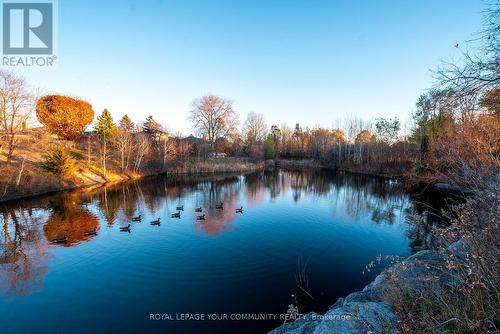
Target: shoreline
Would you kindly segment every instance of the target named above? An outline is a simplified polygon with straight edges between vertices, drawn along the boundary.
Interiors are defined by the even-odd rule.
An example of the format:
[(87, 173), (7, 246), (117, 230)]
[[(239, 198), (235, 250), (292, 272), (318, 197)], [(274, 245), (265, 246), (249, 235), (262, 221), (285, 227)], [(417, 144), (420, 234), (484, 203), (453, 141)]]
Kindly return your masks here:
[[(51, 183), (47, 190), (34, 191), (21, 194), (7, 195), (0, 198), (0, 203), (6, 203), (18, 200), (59, 193), (60, 192), (70, 191), (95, 187), (97, 188), (160, 175), (171, 176), (210, 175), (229, 173), (244, 173), (253, 172), (270, 168), (278, 168), (289, 171), (303, 171), (325, 169), (335, 172), (339, 172), (376, 177), (401, 180), (409, 183), (407, 188), (411, 191), (422, 190), (435, 190), (447, 193), (456, 193), (458, 188), (452, 186), (437, 179), (433, 178), (410, 177), (402, 174), (398, 175), (360, 171), (347, 168), (338, 168), (334, 166), (326, 165), (312, 159), (294, 160), (279, 159), (251, 161), (249, 159), (235, 158), (225, 158), (221, 159), (198, 159), (182, 161), (176, 161), (172, 162), (173, 168), (165, 171), (155, 171), (138, 174), (121, 173), (110, 171), (109, 180), (101, 176), (93, 178), (85, 177), (69, 179), (70, 180), (59, 179), (57, 184)], [(197, 165), (202, 163), (206, 164), (197, 168), (193, 168), (193, 161)], [(230, 163), (239, 163), (236, 167), (230, 168)], [(467, 194), (471, 192), (467, 189), (463, 189), (462, 193)]]
[[(180, 170), (176, 168), (172, 170), (145, 172), (141, 174), (136, 174), (118, 173), (110, 171), (110, 178), (106, 179), (102, 177), (87, 181), (90, 178), (82, 179), (84, 178), (68, 180), (60, 179), (56, 184), (51, 183), (47, 190), (35, 191), (28, 191), (20, 195), (16, 194), (9, 196), (0, 197), (0, 203), (5, 203), (47, 195), (56, 194), (62, 192), (79, 190), (80, 189), (99, 188), (145, 178), (163, 175), (168, 176), (211, 175), (227, 173), (246, 173), (266, 169), (264, 161), (253, 162), (245, 161), (241, 168), (234, 168), (228, 167), (228, 163), (235, 162), (241, 163), (243, 159), (237, 158), (226, 158), (221, 160), (210, 161), (213, 168), (211, 169), (190, 170), (189, 168), (184, 168)], [(181, 169), (186, 161), (176, 161), (175, 164), (181, 164)], [(201, 162), (206, 160), (199, 159)]]

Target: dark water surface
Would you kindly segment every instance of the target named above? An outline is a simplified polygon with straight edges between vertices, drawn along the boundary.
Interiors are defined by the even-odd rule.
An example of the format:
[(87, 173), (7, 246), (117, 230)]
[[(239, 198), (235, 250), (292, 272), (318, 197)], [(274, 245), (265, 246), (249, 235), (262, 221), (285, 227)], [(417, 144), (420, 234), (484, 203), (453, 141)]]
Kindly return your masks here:
[[(210, 321), (207, 314), (236, 317), (240, 314), (285, 314), (292, 303), (302, 312), (324, 312), (340, 297), (364, 287), (388, 264), (386, 260), (368, 272), (364, 267), (380, 254), (408, 256), (418, 243), (404, 217), (411, 212), (424, 210), (396, 181), (363, 176), (325, 172), (291, 172), (275, 171), (245, 175), (179, 180), (158, 177), (100, 189), (64, 193), (2, 205), (0, 252), (0, 333), (81, 333), (96, 332), (255, 333), (266, 332), (283, 321)], [(150, 314), (157, 313), (179, 318), (182, 314), (203, 314), (206, 320), (150, 320)], [(119, 227), (124, 226), (140, 213), (142, 222), (131, 222), (131, 233), (120, 232)], [(206, 221), (196, 221), (195, 208), (201, 206), (206, 214)], [(185, 205), (180, 219), (170, 218), (178, 205)], [(67, 244), (52, 244), (51, 240), (66, 235)], [(98, 229), (98, 236), (83, 236), (84, 231)], [(161, 226), (150, 226), (149, 221), (161, 218)], [(224, 211), (214, 209), (218, 202), (224, 202)], [(234, 213), (242, 205), (244, 214)]]

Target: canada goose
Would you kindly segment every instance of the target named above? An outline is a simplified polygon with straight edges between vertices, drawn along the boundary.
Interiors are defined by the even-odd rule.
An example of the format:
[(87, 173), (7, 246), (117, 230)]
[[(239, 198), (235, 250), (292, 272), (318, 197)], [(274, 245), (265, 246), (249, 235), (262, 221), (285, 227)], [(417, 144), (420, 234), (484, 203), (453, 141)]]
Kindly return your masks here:
[(195, 212), (202, 212), (202, 207), (199, 207), (195, 209)]
[(205, 220), (205, 214), (197, 216), (197, 220)]
[(170, 216), (173, 218), (180, 218), (181, 216), (181, 214), (179, 210), (177, 213), (174, 213)]
[(142, 218), (140, 214), (139, 216), (135, 217), (132, 218), (132, 221), (137, 222), (142, 220)]
[(67, 237), (66, 235), (61, 238), (56, 238), (51, 241), (56, 244), (65, 243), (67, 242)]
[(238, 208), (240, 209), (236, 209), (236, 213), (243, 213), (243, 207)]
[(91, 229), (93, 230), (89, 230), (84, 232), (84, 236), (98, 235), (97, 234), (97, 233), (96, 229)]
[(130, 232), (130, 226), (131, 226), (129, 223), (128, 225), (124, 227), (120, 227), (120, 231), (129, 232)]
[(223, 210), (223, 203), (222, 202), (214, 207), (217, 209), (222, 210)]
[(184, 206), (183, 205), (181, 206), (176, 207), (176, 210), (181, 211), (182, 211), (184, 210)]
[(159, 227), (160, 223), (160, 218), (156, 219), (158, 220), (152, 221), (151, 220), (150, 225), (158, 225)]

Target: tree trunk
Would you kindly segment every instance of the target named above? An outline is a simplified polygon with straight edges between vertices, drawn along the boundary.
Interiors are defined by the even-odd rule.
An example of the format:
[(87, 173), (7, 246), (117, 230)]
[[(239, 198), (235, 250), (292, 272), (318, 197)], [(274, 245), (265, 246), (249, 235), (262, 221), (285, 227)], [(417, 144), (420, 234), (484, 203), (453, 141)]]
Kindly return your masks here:
[(8, 147), (7, 160), (7, 164), (9, 164), (11, 162), (13, 154), (14, 148), (14, 134), (9, 134), (8, 137)]
[(89, 136), (87, 139), (87, 164), (90, 168), (91, 162), (91, 140)]
[(125, 160), (124, 162), (125, 154), (125, 146), (122, 142), (121, 147), (121, 171), (123, 174), (124, 170), (124, 168)]
[(127, 153), (127, 154), (125, 166), (125, 170), (128, 171), (130, 162), (130, 158), (132, 149), (129, 147), (128, 146)]
[(103, 135), (103, 150), (102, 157), (103, 173), (105, 179), (106, 177), (106, 137), (104, 133)]
[(24, 170), (25, 164), (25, 157), (23, 157), (23, 158), (20, 170), (18, 174), (18, 177), (16, 182), (16, 186), (19, 186), (21, 180), (22, 174)]

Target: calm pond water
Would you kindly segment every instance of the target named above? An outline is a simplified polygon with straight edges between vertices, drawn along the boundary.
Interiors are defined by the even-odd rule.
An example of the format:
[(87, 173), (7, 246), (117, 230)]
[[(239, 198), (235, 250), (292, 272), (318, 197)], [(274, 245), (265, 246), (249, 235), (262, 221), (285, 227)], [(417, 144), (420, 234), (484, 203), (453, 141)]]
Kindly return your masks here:
[[(65, 333), (158, 331), (181, 333), (260, 333), (271, 329), (284, 322), (280, 320), (242, 321), (208, 321), (208, 314), (225, 314), (229, 317), (238, 317), (242, 314), (285, 314), (292, 303), (302, 312), (324, 312), (340, 297), (364, 287), (388, 264), (386, 260), (368, 272), (364, 268), (380, 254), (408, 256), (419, 242), (404, 218), (409, 212), (425, 212), (425, 207), (406, 193), (397, 181), (363, 176), (328, 172), (294, 172), (274, 171), (244, 175), (172, 180), (162, 176), (99, 189), (63, 193), (1, 205), (3, 212), (0, 246), (0, 333)], [(150, 314), (158, 313), (178, 318), (183, 314), (203, 314), (206, 320), (150, 320)], [(196, 207), (202, 207), (207, 219), (197, 222)], [(180, 218), (170, 218), (181, 204), (185, 207)], [(51, 240), (67, 235), (67, 243), (54, 245)], [(97, 236), (84, 236), (84, 231), (97, 229)], [(152, 226), (149, 222), (158, 219), (162, 222), (160, 226)], [(142, 222), (130, 222), (137, 215), (142, 215)], [(119, 230), (130, 223), (130, 233)], [(223, 211), (214, 208), (220, 202), (224, 202)], [(243, 214), (234, 212), (243, 205)]]

